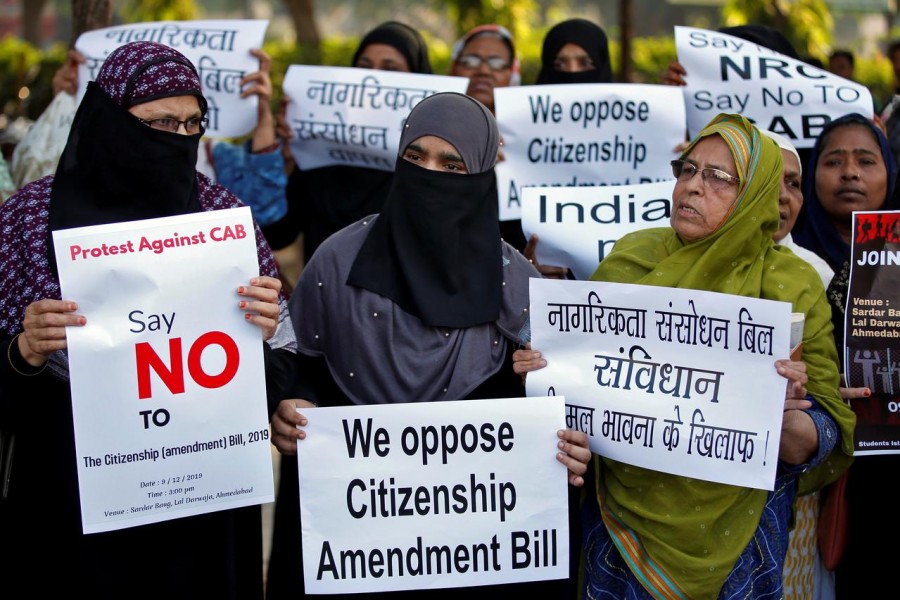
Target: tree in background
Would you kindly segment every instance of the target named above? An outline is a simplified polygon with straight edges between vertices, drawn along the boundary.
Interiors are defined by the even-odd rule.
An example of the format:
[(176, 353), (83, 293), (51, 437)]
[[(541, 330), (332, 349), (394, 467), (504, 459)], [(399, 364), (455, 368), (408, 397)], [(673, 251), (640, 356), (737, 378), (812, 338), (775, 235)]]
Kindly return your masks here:
[(175, 21), (193, 20), (200, 17), (200, 11), (195, 0), (123, 0), (118, 11), (124, 21), (133, 23), (168, 20)]
[(322, 58), (321, 45), (321, 37), (316, 23), (314, 11), (314, 0), (283, 0), (293, 23), (296, 34), (296, 42), (302, 55), (309, 62), (315, 64), (320, 63)]
[(72, 33), (69, 47), (74, 47), (76, 41), (80, 34), (87, 31), (109, 27), (112, 23), (113, 0), (72, 0)]
[(824, 61), (830, 51), (834, 24), (832, 16), (824, 0), (727, 0), (722, 9), (723, 21), (726, 27), (748, 24), (759, 24), (769, 26), (784, 34), (801, 57), (814, 57)]

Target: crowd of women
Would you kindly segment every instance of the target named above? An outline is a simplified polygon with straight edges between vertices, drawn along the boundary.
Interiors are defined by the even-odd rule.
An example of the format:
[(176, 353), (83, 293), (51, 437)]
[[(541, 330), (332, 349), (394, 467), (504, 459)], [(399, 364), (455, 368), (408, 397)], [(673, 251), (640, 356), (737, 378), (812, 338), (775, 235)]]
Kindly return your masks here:
[[(537, 264), (535, 239), (525, 240), (518, 221), (499, 221), (494, 166), (502, 146), (493, 112), (493, 89), (521, 83), (513, 38), (504, 27), (483, 24), (453, 44), (451, 74), (469, 77), (467, 94), (439, 93), (420, 102), (406, 120), (393, 173), (343, 165), (307, 170), (285, 156), (284, 209), (256, 224), (259, 276), (236, 283), (248, 323), (261, 329), (273, 443), (281, 455), (271, 555), (264, 573), (260, 506), (221, 511), (104, 533), (82, 534), (65, 330), (88, 323), (75, 298), (62, 297), (50, 233), (65, 228), (226, 209), (254, 199), (196, 171), (206, 106), (196, 68), (176, 50), (151, 42), (128, 43), (110, 54), (80, 105), (55, 173), (25, 185), (0, 207), (0, 426), (17, 441), (10, 469), (4, 469), (0, 524), (7, 549), (3, 582), (27, 597), (79, 592), (93, 598), (283, 598), (304, 596), (296, 452), (310, 430), (310, 410), (316, 407), (521, 397), (526, 375), (548, 363), (530, 343), (528, 281), (535, 277), (566, 277), (568, 269)], [(585, 433), (563, 429), (552, 451), (570, 474), (571, 577), (547, 582), (428, 591), (428, 597), (487, 597), (529, 591), (555, 598), (820, 598), (877, 596), (888, 590), (890, 553), (874, 549), (897, 530), (882, 483), (897, 466), (894, 455), (853, 459), (854, 414), (846, 401), (869, 394), (867, 389), (842, 387), (841, 336), (848, 282), (853, 210), (896, 210), (894, 161), (882, 127), (862, 115), (849, 114), (825, 126), (807, 162), (787, 140), (736, 114), (720, 114), (672, 160), (671, 224), (623, 236), (593, 274), (592, 280), (700, 290), (787, 302), (805, 318), (802, 361), (779, 359), (771, 367), (786, 380), (777, 477), (772, 491), (721, 484), (628, 465), (590, 452)], [(600, 26), (575, 18), (551, 29), (544, 40), (539, 84), (609, 83), (613, 80), (606, 37)], [(812, 560), (789, 582), (784, 571), (801, 522), (814, 531), (819, 491), (849, 468), (849, 543), (836, 575)], [(364, 35), (351, 66), (431, 74), (427, 48), (419, 31), (391, 21)], [(302, 232), (304, 264), (299, 280), (286, 286), (273, 252), (288, 248)], [(290, 130), (263, 112), (258, 127), (286, 141)], [(667, 75), (674, 86), (690, 76), (675, 63)], [(728, 30), (733, 35), (759, 35), (753, 27)], [(246, 152), (279, 152), (264, 142)], [(260, 96), (269, 98), (266, 63)], [(815, 537), (799, 553), (816, 554)], [(421, 596), (421, 591), (364, 596)]]

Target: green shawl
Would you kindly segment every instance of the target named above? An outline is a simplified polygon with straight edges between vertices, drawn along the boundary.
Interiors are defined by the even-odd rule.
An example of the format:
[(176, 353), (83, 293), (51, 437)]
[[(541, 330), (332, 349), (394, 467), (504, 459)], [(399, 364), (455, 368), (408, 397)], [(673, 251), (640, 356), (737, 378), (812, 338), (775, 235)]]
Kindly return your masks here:
[[(809, 374), (808, 392), (835, 418), (842, 435), (841, 443), (822, 464), (803, 475), (800, 487), (809, 492), (835, 479), (852, 462), (854, 415), (838, 394), (839, 373), (830, 312), (821, 281), (813, 268), (790, 251), (774, 244), (771, 237), (778, 227), (778, 198), (782, 173), (782, 156), (779, 147), (742, 116), (720, 114), (687, 146), (682, 158), (705, 136), (720, 135), (730, 147), (739, 175), (739, 192), (732, 214), (714, 233), (686, 245), (672, 228), (652, 228), (623, 236), (598, 267), (591, 280), (705, 290), (789, 302), (793, 311), (806, 314), (802, 355)], [(646, 588), (657, 597), (716, 598), (736, 562), (757, 529), (768, 491), (703, 481), (646, 469), (598, 457), (597, 495), (604, 521), (623, 555)]]

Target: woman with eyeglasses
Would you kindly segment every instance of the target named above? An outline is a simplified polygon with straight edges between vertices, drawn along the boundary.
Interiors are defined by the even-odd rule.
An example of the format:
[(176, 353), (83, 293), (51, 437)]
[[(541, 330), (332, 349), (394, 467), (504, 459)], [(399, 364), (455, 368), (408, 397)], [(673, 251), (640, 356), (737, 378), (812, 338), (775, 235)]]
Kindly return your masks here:
[[(15, 448), (5, 496), (0, 502), (0, 529), (6, 550), (3, 569), (4, 585), (28, 597), (155, 598), (161, 597), (262, 599), (262, 516), (259, 506), (232, 509), (102, 533), (83, 534), (79, 498), (75, 445), (66, 335), (67, 328), (84, 326), (92, 315), (80, 313), (76, 298), (61, 297), (51, 232), (68, 228), (163, 217), (244, 206), (232, 193), (195, 170), (196, 160), (207, 109), (197, 71), (187, 58), (172, 48), (151, 42), (133, 42), (111, 52), (81, 102), (56, 173), (27, 185), (0, 207), (0, 421), (3, 431), (15, 434)], [(288, 377), (278, 378), (275, 371), (291, 367), (295, 342), (274, 260), (259, 229), (255, 229), (260, 274), (249, 281), (235, 281), (234, 303), (245, 313), (248, 325), (260, 329), (270, 392), (286, 388)], [(205, 265), (186, 265), (184, 278)]]
[[(838, 368), (829, 310), (820, 276), (792, 252), (774, 244), (772, 237), (779, 225), (778, 201), (783, 159), (778, 145), (740, 115), (720, 114), (705, 127), (672, 165), (677, 180), (673, 191), (670, 227), (642, 230), (622, 237), (592, 276), (594, 280), (703, 290), (791, 303), (793, 312), (804, 312), (803, 363), (786, 360), (775, 361), (777, 372), (789, 380), (785, 398), (778, 467), (773, 491), (727, 485), (655, 471), (596, 456), (596, 500), (584, 518), (584, 598), (781, 598), (782, 578), (793, 502), (799, 488), (816, 489), (837, 478), (852, 460), (854, 415), (838, 394)], [(547, 365), (538, 352), (529, 348), (514, 353), (514, 369), (521, 374)]]
[(505, 27), (494, 24), (476, 26), (455, 42), (451, 53), (452, 63), (449, 75), (462, 76), (470, 79), (466, 94), (478, 100), (494, 114), (494, 88), (520, 85), (519, 62), (516, 56), (512, 35)]

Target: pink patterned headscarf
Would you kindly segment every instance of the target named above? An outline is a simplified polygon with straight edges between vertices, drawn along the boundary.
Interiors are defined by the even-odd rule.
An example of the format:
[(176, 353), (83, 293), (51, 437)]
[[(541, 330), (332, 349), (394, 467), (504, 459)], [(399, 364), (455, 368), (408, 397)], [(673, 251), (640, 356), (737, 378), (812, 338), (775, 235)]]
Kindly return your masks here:
[(96, 79), (98, 86), (118, 104), (126, 108), (139, 104), (161, 98), (184, 95), (197, 95), (202, 112), (206, 113), (207, 104), (203, 96), (199, 76), (194, 66), (186, 57), (176, 50), (167, 46), (153, 42), (140, 41), (126, 44), (114, 50), (106, 59)]

